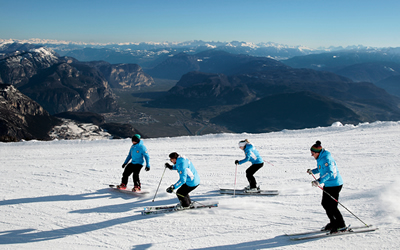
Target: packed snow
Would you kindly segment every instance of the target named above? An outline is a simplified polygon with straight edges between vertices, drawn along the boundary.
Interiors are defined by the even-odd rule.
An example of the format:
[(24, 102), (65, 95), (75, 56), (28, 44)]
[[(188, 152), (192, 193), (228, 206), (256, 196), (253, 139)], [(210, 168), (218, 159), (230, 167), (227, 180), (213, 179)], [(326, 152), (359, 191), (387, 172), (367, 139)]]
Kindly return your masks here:
[[(400, 215), (400, 174), (400, 122), (376, 122), (360, 124), (356, 126), (336, 124), (330, 127), (296, 130), (259, 134), (222, 134), (169, 138), (143, 139), (151, 158), (151, 171), (141, 171), (142, 189), (150, 192), (141, 196), (111, 190), (107, 184), (119, 184), (123, 170), (121, 166), (131, 146), (131, 140), (76, 140), (26, 141), (14, 143), (0, 143), (0, 158), (2, 190), (0, 196), (0, 249), (266, 249), (270, 248), (289, 249), (399, 249)], [(360, 219), (359, 220), (339, 205), (346, 223), (355, 226), (362, 226), (363, 222), (379, 227), (378, 231), (313, 240), (292, 241), (284, 234), (319, 229), (329, 221), (320, 203), (322, 194), (321, 189), (311, 186), (312, 177), (306, 173), (307, 168), (316, 168), (316, 161), (311, 157), (309, 149), (316, 140), (320, 140), (324, 148), (331, 152), (338, 166), (345, 183), (339, 201)], [(175, 151), (186, 156), (193, 162), (201, 177), (201, 185), (191, 193), (192, 199), (199, 202), (218, 201), (218, 208), (190, 210), (158, 215), (140, 215), (144, 207), (178, 203), (176, 196), (165, 192), (166, 188), (178, 180), (178, 172), (163, 168), (169, 153)], [(238, 141), (249, 138), (266, 161), (264, 167), (254, 175), (263, 189), (279, 189), (280, 196), (236, 196), (219, 194), (218, 188), (242, 188), (248, 184), (244, 173), (249, 164), (239, 165), (236, 175), (234, 161), (245, 156), (238, 146)], [(127, 186), (132, 188), (132, 178)]]

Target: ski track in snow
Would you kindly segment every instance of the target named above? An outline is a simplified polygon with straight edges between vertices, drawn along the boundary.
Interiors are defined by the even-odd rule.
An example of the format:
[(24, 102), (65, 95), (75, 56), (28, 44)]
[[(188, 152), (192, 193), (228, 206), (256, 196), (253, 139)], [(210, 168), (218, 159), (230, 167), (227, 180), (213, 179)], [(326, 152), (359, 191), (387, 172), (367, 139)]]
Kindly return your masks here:
[[(0, 249), (245, 249), (266, 249), (270, 248), (289, 249), (399, 249), (398, 237), (400, 226), (400, 176), (399, 172), (400, 148), (400, 122), (377, 122), (368, 124), (337, 126), (259, 134), (223, 134), (169, 138), (145, 139), (144, 143), (150, 153), (151, 171), (141, 171), (142, 188), (150, 193), (139, 197), (109, 189), (107, 184), (119, 184), (123, 170), (121, 166), (131, 146), (131, 140), (95, 140), (35, 141), (11, 143), (0, 143), (0, 160), (2, 191), (0, 195)], [(316, 162), (310, 155), (309, 147), (319, 139), (324, 147), (330, 151), (337, 163), (345, 183), (339, 201), (367, 224), (373, 224), (380, 228), (375, 232), (305, 241), (292, 241), (284, 234), (317, 229), (325, 225), (328, 220), (321, 205), (321, 190), (311, 186), (312, 177), (305, 173), (307, 169), (316, 167)], [(219, 201), (219, 208), (202, 209), (156, 215), (141, 215), (140, 211), (146, 206), (174, 204), (178, 202), (176, 196), (165, 192), (166, 188), (178, 180), (178, 172), (166, 170), (154, 202), (152, 202), (170, 152), (175, 152), (186, 156), (193, 162), (201, 177), (201, 185), (191, 193), (192, 199), (199, 202)], [(221, 187), (233, 189), (235, 178), (235, 160), (244, 158), (244, 153), (237, 147), (238, 141), (247, 138), (254, 144), (266, 162), (263, 168), (256, 173), (256, 178), (263, 189), (279, 189), (280, 196), (242, 196), (220, 195), (217, 190)], [(242, 188), (248, 184), (244, 172), (250, 164), (238, 165), (235, 188)], [(347, 224), (358, 226), (364, 225), (343, 208), (339, 206)], [(131, 177), (127, 186), (133, 188)]]

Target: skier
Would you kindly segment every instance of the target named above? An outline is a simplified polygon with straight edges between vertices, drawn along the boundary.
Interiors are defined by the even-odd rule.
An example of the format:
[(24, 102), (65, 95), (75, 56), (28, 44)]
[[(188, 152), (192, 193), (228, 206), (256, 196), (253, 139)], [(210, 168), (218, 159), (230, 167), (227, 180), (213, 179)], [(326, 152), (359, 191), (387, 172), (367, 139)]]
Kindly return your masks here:
[(200, 178), (195, 168), (191, 161), (183, 156), (180, 156), (178, 153), (174, 152), (169, 155), (170, 161), (175, 165), (170, 165), (169, 163), (165, 163), (165, 167), (171, 170), (177, 170), (179, 174), (179, 179), (177, 182), (166, 189), (166, 192), (171, 193), (176, 189), (179, 188), (176, 192), (176, 194), (180, 202), (177, 206), (177, 208), (189, 208), (191, 204), (191, 200), (189, 194), (192, 191), (198, 186), (200, 182)]
[[(141, 185), (139, 175), (140, 171), (143, 167), (144, 159), (146, 160), (146, 165), (145, 170), (148, 171), (150, 170), (149, 155), (146, 148), (143, 143), (139, 134), (135, 134), (132, 138), (132, 145), (128, 154), (122, 166), (125, 169), (122, 176), (122, 180), (120, 185), (117, 185), (117, 188), (122, 189), (126, 189), (128, 181), (129, 176), (132, 174), (134, 185), (133, 192), (141, 191)], [(131, 161), (128, 165), (128, 163), (131, 159)]]
[(253, 164), (246, 170), (246, 176), (248, 180), (249, 184), (249, 186), (245, 187), (245, 192), (250, 193), (258, 192), (260, 191), (259, 187), (257, 187), (256, 179), (255, 179), (254, 175), (259, 169), (263, 167), (264, 163), (264, 162), (259, 153), (251, 143), (246, 139), (239, 142), (239, 148), (243, 150), (245, 154), (245, 158), (242, 160), (235, 160), (235, 164), (240, 165), (248, 161), (249, 161)]
[[(318, 187), (320, 184), (324, 184), (323, 190), (324, 190), (321, 204), (325, 210), (328, 217), (330, 221), (322, 230), (330, 231), (330, 233), (335, 233), (339, 231), (346, 231), (346, 226), (342, 216), (338, 208), (338, 203), (332, 197), (334, 198), (338, 201), (339, 199), (339, 194), (341, 190), (343, 185), (343, 181), (338, 169), (335, 161), (329, 152), (322, 147), (320, 141), (316, 141), (316, 142), (311, 148), (311, 154), (317, 162), (317, 168), (313, 169), (308, 169), (307, 171), (310, 175), (319, 173), (320, 178), (316, 180), (312, 181), (312, 186)], [(328, 194), (332, 196), (331, 198)]]

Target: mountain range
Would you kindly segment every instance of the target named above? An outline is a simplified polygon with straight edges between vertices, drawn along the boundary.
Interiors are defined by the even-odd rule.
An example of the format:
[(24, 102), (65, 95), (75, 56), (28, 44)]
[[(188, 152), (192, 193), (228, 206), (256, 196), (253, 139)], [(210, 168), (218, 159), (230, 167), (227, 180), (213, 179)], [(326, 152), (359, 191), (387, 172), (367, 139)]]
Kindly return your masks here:
[[(211, 122), (222, 125), (235, 132), (261, 132), (300, 128), (317, 125), (322, 126), (330, 125), (335, 119), (355, 124), (362, 122), (380, 120), (400, 120), (400, 98), (391, 95), (384, 90), (369, 82), (354, 82), (350, 79), (330, 72), (307, 69), (297, 69), (283, 66), (277, 70), (274, 66), (271, 70), (264, 64), (265, 70), (255, 72), (255, 67), (248, 73), (228, 76), (223, 74), (192, 72), (185, 74), (176, 85), (164, 96), (149, 104), (158, 107), (186, 107), (210, 119)], [(227, 106), (231, 104), (231, 110), (225, 109), (216, 114), (217, 107)], [(212, 113), (213, 117), (206, 116), (208, 112)], [(299, 114), (303, 114), (303, 119), (299, 119)], [(303, 103), (314, 103), (307, 106)], [(311, 120), (307, 114), (311, 114)]]
[[(1, 114), (1, 125), (0, 135), (4, 141), (26, 139), (49, 139), (48, 133), (52, 127), (61, 121), (50, 116), (64, 112), (89, 112), (100, 113), (115, 112), (119, 110), (115, 95), (112, 88), (139, 88), (143, 85), (149, 86), (154, 83), (153, 79), (144, 73), (138, 65), (127, 64), (113, 65), (106, 62), (100, 62), (82, 63), (73, 58), (61, 57), (49, 48), (24, 45), (11, 45), (3, 52), (0, 61), (0, 81), (3, 97), (6, 101), (0, 102)], [(115, 137), (129, 137), (134, 129), (131, 125), (121, 131), (121, 124), (101, 124), (114, 133)], [(17, 50), (10, 52), (10, 48), (27, 50)], [(31, 112), (26, 112), (27, 108)], [(126, 131), (130, 131), (128, 136)]]
[(21, 46), (43, 46), (52, 49), (60, 55), (72, 57), (82, 61), (106, 61), (112, 64), (125, 63), (133, 63), (138, 64), (144, 69), (152, 68), (166, 59), (180, 53), (194, 54), (211, 49), (223, 51), (234, 54), (244, 54), (259, 57), (266, 57), (278, 60), (288, 59), (297, 56), (302, 56), (327, 52), (338, 51), (352, 51), (356, 50), (361, 51), (384, 50), (388, 53), (400, 53), (399, 48), (373, 48), (361, 45), (344, 47), (313, 48), (309, 48), (304, 46), (290, 46), (271, 42), (253, 43), (241, 41), (221, 42), (195, 40), (182, 42), (164, 42), (160, 43), (150, 42), (113, 44), (87, 43), (38, 39), (16, 40), (18, 39), (0, 39), (0, 51), (7, 47), (11, 46), (10, 51), (13, 49), (18, 49), (16, 44), (24, 44)]
[[(44, 108), (30, 98), (23, 94), (12, 85), (4, 84), (0, 84), (0, 141), (5, 142), (14, 142), (22, 140), (29, 140), (36, 139), (40, 140), (63, 139), (85, 139), (86, 135), (76, 133), (74, 128), (70, 129), (70, 120), (75, 120), (74, 126), (83, 128), (85, 124), (92, 124), (96, 126), (88, 126), (95, 131), (86, 131), (92, 134), (96, 134), (100, 137), (107, 132), (110, 137), (115, 138), (125, 138), (129, 137), (133, 134), (143, 134), (128, 124), (107, 123), (102, 115), (89, 112), (65, 112), (57, 114), (53, 116), (48, 113)], [(58, 134), (54, 134), (56, 130)]]
[(149, 86), (155, 83), (150, 76), (146, 75), (138, 65), (132, 64), (122, 64), (112, 65), (106, 62), (92, 62), (88, 63), (80, 62), (73, 58), (61, 57), (50, 49), (43, 47), (30, 49), (27, 51), (16, 51), (9, 53), (4, 53), (2, 59), (0, 59), (0, 83), (12, 84), (16, 87), (24, 94), (30, 97), (41, 105), (51, 114), (69, 111), (87, 111), (100, 113), (114, 111), (118, 108), (112, 88), (136, 88), (144, 85)]
[(341, 51), (325, 53), (295, 57), (280, 61), (291, 67), (298, 68), (306, 68), (323, 71), (329, 71), (349, 78), (355, 81), (365, 81), (375, 83), (384, 80), (389, 77), (400, 75), (400, 48), (393, 48), (389, 49), (359, 50), (345, 51)]
[[(355, 46), (319, 48), (315, 49), (302, 46), (290, 46), (271, 42), (265, 43), (254, 43), (234, 41), (228, 42), (214, 42), (197, 40), (173, 43), (169, 42), (157, 43), (148, 42), (117, 44), (87, 44), (62, 41), (42, 40), (34, 39), (19, 42), (28, 42), (20, 48), (32, 46), (32, 42), (38, 46), (45, 46), (51, 48), (62, 56), (69, 56), (82, 61), (106, 61), (112, 64), (127, 63), (137, 64), (154, 77), (162, 77), (166, 75), (170, 78), (179, 80), (183, 74), (198, 69), (198, 63), (183, 65), (171, 69), (171, 73), (161, 72), (167, 68), (161, 66), (168, 61), (175, 60), (180, 57), (196, 55), (204, 51), (214, 50), (227, 52), (231, 54), (249, 55), (255, 57), (269, 58), (278, 60), (291, 67), (298, 68), (307, 68), (328, 71), (347, 77), (355, 81), (360, 81), (376, 83), (399, 73), (400, 53), (400, 47), (394, 48), (378, 48), (359, 45)], [(12, 40), (3, 40), (3, 46), (7, 47), (15, 41)], [(12, 45), (12, 49), (16, 49), (16, 45)]]
[[(126, 50), (122, 51), (123, 46), (152, 46), (148, 44), (126, 45), (119, 45), (118, 49), (106, 47), (81, 48), (77, 45), (63, 44), (56, 46), (76, 47), (67, 53), (79, 53), (88, 59), (95, 57), (98, 53), (88, 57), (87, 50), (116, 55), (115, 60), (123, 60), (121, 55), (134, 55), (147, 62), (146, 67), (133, 63), (121, 63), (113, 64), (104, 60), (81, 61), (73, 57), (58, 54), (51, 48), (44, 47), (38, 44), (20, 44), (6, 43), (0, 44), (0, 82), (15, 86), (23, 94), (40, 104), (50, 115), (66, 112), (75, 119), (81, 119), (85, 117), (82, 112), (92, 112), (93, 116), (104, 114), (109, 118), (112, 113), (121, 121), (132, 124), (133, 112), (148, 117), (157, 114), (157, 119), (151, 118), (146, 122), (122, 129), (122, 137), (134, 131), (144, 130), (144, 135), (150, 137), (157, 131), (157, 136), (166, 136), (182, 135), (182, 131), (194, 129), (201, 133), (230, 132), (249, 132), (253, 133), (329, 125), (336, 121), (353, 124), (381, 120), (400, 120), (400, 99), (394, 95), (398, 94), (399, 57), (397, 49), (353, 48), (347, 51), (324, 52), (319, 54), (299, 48), (296, 50), (309, 54), (278, 61), (269, 56), (255, 56), (249, 54), (262, 48), (249, 44), (236, 42), (214, 45), (199, 41), (195, 43), (173, 47), (169, 44), (151, 45), (158, 48), (152, 51)], [(158, 86), (153, 79), (168, 79), (177, 83), (167, 91), (158, 93), (141, 105), (122, 109), (118, 105), (121, 93), (143, 93)], [(160, 110), (178, 110), (186, 116), (186, 122), (182, 122), (178, 117), (167, 113), (163, 119)], [(247, 48), (247, 53), (241, 54), (228, 52), (227, 47), (237, 52)], [(216, 130), (209, 129), (215, 125)]]

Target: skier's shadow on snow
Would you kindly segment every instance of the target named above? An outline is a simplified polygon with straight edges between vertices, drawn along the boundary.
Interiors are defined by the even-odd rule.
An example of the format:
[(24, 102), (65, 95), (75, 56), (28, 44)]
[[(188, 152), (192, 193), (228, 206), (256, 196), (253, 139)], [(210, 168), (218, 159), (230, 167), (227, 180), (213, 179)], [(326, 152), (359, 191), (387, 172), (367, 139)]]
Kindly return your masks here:
[(212, 247), (200, 248), (192, 249), (195, 250), (236, 250), (234, 249), (241, 250), (248, 250), (259, 249), (274, 248), (300, 244), (308, 242), (312, 240), (316, 240), (317, 239), (312, 239), (305, 241), (291, 241), (287, 235), (279, 235), (273, 238), (254, 241), (235, 244), (229, 245), (225, 245)]
[[(195, 248), (192, 250), (248, 250), (261, 249), (274, 248), (283, 247), (287, 246), (300, 244), (308, 242), (314, 240), (318, 239), (312, 239), (305, 241), (291, 241), (287, 235), (279, 235), (273, 238), (241, 243), (229, 245), (224, 245), (212, 247), (200, 248)], [(147, 249), (152, 246), (148, 244), (144, 244), (142, 245), (136, 245), (131, 249), (138, 249), (143, 250)]]
[[(92, 199), (113, 198), (122, 198), (120, 197), (122, 196), (115, 193), (110, 192), (106, 189), (102, 189), (95, 192), (89, 193), (71, 195), (67, 194), (55, 195), (51, 196), (47, 196), (28, 198), (24, 198), (4, 200), (0, 201), (0, 206), (9, 205), (13, 205), (31, 203), (45, 202), (64, 201), (88, 200)], [(127, 199), (130, 198), (134, 198), (136, 197), (125, 196), (125, 197), (121, 197)]]
[[(0, 231), (0, 245), (15, 244), (39, 242), (63, 238), (69, 236), (82, 234), (131, 222), (144, 220), (153, 217), (152, 215), (144, 216), (139, 213), (133, 215), (116, 218), (100, 222), (89, 224), (73, 226), (54, 230), (44, 231), (40, 231), (30, 228), (25, 229)], [(96, 192), (77, 195), (60, 195), (45, 197), (27, 198), (1, 201), (0, 205), (16, 204), (38, 202), (45, 202), (65, 200), (80, 200), (110, 197), (115, 197), (109, 191), (100, 190)], [(298, 244), (301, 242), (292, 242), (287, 236), (276, 236), (275, 238), (229, 245), (206, 248), (199, 248), (202, 249), (243, 249), (270, 248)], [(149, 198), (141, 201), (136, 198), (135, 203), (119, 204), (114, 206), (102, 208), (97, 207), (91, 210), (71, 211), (79, 213), (102, 212), (102, 211), (111, 212), (118, 207), (122, 207), (126, 211), (138, 206), (136, 203), (143, 205), (163, 205), (173, 203), (177, 199), (174, 195), (171, 199), (165, 200), (161, 200), (157, 202), (152, 202)], [(143, 245), (137, 245), (132, 249), (146, 249), (152, 246), (148, 244)], [(209, 196), (201, 196), (193, 196), (200, 202), (204, 199), (209, 199)], [(121, 198), (121, 195), (114, 195), (117, 197)]]
[[(54, 230), (44, 231), (40, 231), (30, 228), (18, 230), (12, 230), (0, 231), (0, 245), (28, 243), (52, 240), (62, 238), (73, 235), (77, 235), (110, 227), (123, 224), (146, 219), (154, 217), (152, 215), (144, 216), (138, 212), (137, 214), (113, 219), (105, 221), (89, 224), (68, 227)], [(113, 193), (106, 189), (104, 189), (96, 192), (76, 195), (59, 195), (43, 197), (28, 198), (0, 201), (0, 205), (7, 205), (40, 202), (63, 201), (92, 199), (109, 197), (114, 198), (121, 198), (121, 194)], [(138, 206), (138, 204), (142, 205), (159, 205), (172, 204), (177, 202), (176, 196), (171, 197), (171, 199), (154, 202), (148, 197), (144, 200), (141, 200), (136, 197), (126, 194), (126, 199), (134, 198), (136, 202), (130, 203), (112, 205), (114, 206), (99, 207), (87, 210), (79, 210), (69, 212), (71, 213), (86, 213), (111, 212), (116, 213), (129, 210)], [(142, 245), (135, 249), (145, 249), (150, 247)]]
[(96, 231), (100, 229), (107, 228), (117, 225), (128, 223), (135, 221), (141, 220), (149, 217), (137, 214), (135, 215), (127, 216), (90, 224), (74, 226), (66, 228), (59, 229), (47, 231), (38, 231), (34, 229), (13, 230), (5, 231), (0, 232), (0, 245), (11, 244), (16, 244), (38, 242), (52, 240), (61, 238), (73, 235), (77, 235), (93, 231)]

